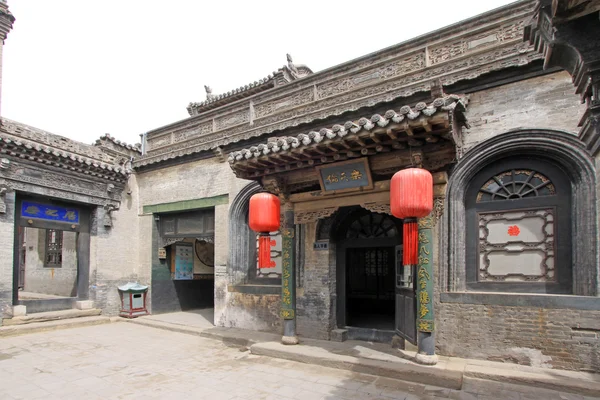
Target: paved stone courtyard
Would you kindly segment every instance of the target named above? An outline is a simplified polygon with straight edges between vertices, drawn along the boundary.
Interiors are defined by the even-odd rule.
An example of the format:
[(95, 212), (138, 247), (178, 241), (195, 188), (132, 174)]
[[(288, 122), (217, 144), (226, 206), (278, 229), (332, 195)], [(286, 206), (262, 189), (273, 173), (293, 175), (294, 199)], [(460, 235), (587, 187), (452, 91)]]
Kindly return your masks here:
[(519, 399), (586, 399), (581, 396), (522, 386), (497, 383), (472, 379), (465, 381), (463, 391), (458, 391), (311, 365), (252, 355), (244, 349), (228, 347), (219, 341), (121, 322), (111, 324), (10, 337), (0, 339), (0, 399), (86, 399), (208, 399), (212, 400), (237, 399), (359, 400), (366, 399)]

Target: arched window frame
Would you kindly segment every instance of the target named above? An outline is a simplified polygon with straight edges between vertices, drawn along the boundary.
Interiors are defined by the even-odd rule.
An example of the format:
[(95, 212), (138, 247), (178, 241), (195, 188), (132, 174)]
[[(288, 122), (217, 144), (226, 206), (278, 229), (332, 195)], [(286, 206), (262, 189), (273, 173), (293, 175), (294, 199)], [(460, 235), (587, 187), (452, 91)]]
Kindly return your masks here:
[[(449, 174), (446, 211), (441, 220), (442, 238), (440, 244), (440, 252), (441, 272), (438, 281), (443, 292), (463, 292), (467, 291), (466, 278), (466, 212), (465, 207), (466, 189), (475, 174), (486, 166), (507, 156), (522, 157), (543, 157), (551, 159), (564, 170), (570, 181), (572, 196), (571, 230), (573, 234), (571, 244), (573, 275), (572, 294), (582, 296), (595, 296), (599, 293), (598, 270), (598, 236), (596, 208), (596, 180), (594, 162), (581, 142), (571, 133), (545, 129), (519, 129), (498, 135), (471, 148)], [(514, 302), (497, 299), (503, 304), (538, 304), (536, 298), (529, 298), (524, 295), (517, 298), (513, 296)], [(448, 294), (441, 300), (473, 302), (474, 296), (460, 296)]]
[[(466, 279), (467, 289), (478, 291), (519, 292), (530, 293), (553, 293), (570, 294), (572, 290), (571, 222), (571, 192), (570, 181), (563, 171), (549, 160), (542, 158), (511, 157), (499, 160), (483, 168), (472, 178), (467, 189), (465, 202), (467, 227), (466, 236), (467, 253), (466, 258)], [(547, 210), (552, 216), (553, 236), (550, 240), (554, 247), (549, 254), (553, 254), (553, 280), (543, 281), (494, 281), (481, 278), (481, 260), (480, 255), (485, 249), (481, 248), (480, 229), (485, 229), (485, 217), (494, 218), (494, 214), (501, 215), (525, 213), (534, 210)], [(552, 185), (553, 191), (547, 191), (544, 195), (502, 200), (480, 201), (482, 190), (487, 183), (493, 180), (500, 182), (496, 177), (509, 172), (514, 179), (514, 171), (532, 170), (527, 182), (534, 180), (533, 171), (549, 181), (545, 187)], [(513, 187), (506, 190), (516, 189)]]

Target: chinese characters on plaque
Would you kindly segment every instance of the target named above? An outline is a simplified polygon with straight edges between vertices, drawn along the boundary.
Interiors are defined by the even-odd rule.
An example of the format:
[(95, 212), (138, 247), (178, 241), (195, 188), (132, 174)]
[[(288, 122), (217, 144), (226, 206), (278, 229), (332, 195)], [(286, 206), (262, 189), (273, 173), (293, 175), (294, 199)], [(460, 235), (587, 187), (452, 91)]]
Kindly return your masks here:
[(352, 160), (334, 164), (315, 167), (319, 173), (320, 181), (322, 188), (325, 192), (338, 191), (348, 191), (357, 190), (361, 188), (372, 188), (373, 186), (368, 166), (368, 162), (366, 158), (360, 158), (362, 159)]
[(23, 201), (21, 207), (21, 216), (27, 218), (31, 218), (76, 224), (79, 224), (79, 211), (76, 209), (46, 204), (36, 203), (28, 201)]

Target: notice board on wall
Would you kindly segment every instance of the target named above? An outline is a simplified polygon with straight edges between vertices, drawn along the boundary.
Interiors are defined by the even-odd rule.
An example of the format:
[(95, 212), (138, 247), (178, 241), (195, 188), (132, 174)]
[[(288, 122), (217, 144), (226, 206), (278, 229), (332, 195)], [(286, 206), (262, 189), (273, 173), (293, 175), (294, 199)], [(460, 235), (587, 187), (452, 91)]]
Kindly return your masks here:
[(188, 243), (177, 244), (173, 245), (174, 249), (172, 259), (172, 276), (174, 280), (194, 280), (194, 254), (192, 245)]

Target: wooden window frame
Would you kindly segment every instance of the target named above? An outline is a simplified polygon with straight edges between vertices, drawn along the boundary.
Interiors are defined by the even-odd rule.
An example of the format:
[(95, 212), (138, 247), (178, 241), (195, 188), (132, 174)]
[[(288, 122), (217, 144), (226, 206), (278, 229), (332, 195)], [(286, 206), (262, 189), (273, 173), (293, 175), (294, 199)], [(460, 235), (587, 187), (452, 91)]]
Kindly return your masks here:
[[(44, 268), (62, 268), (62, 262), (63, 240), (64, 238), (62, 230), (54, 229), (45, 229), (44, 254)], [(49, 250), (50, 240), (50, 236), (52, 232), (56, 232), (59, 250)], [(49, 263), (48, 259), (48, 255), (52, 253), (58, 254), (60, 257), (60, 264)]]
[[(481, 169), (471, 180), (467, 189), (465, 202), (467, 227), (466, 232), (466, 286), (469, 291), (564, 294), (573, 294), (572, 279), (571, 218), (571, 183), (565, 173), (558, 167), (549, 162), (528, 158), (506, 158), (498, 161)], [(556, 212), (554, 219), (555, 238), (554, 243), (555, 248), (554, 265), (556, 281), (552, 282), (482, 282), (478, 280), (479, 274), (479, 213), (518, 211), (526, 209), (541, 209), (544, 208), (554, 208)], [(556, 194), (551, 196), (542, 196), (518, 199), (477, 202), (477, 196), (482, 186), (494, 176), (512, 169), (529, 169), (541, 173), (550, 179), (556, 188)]]

